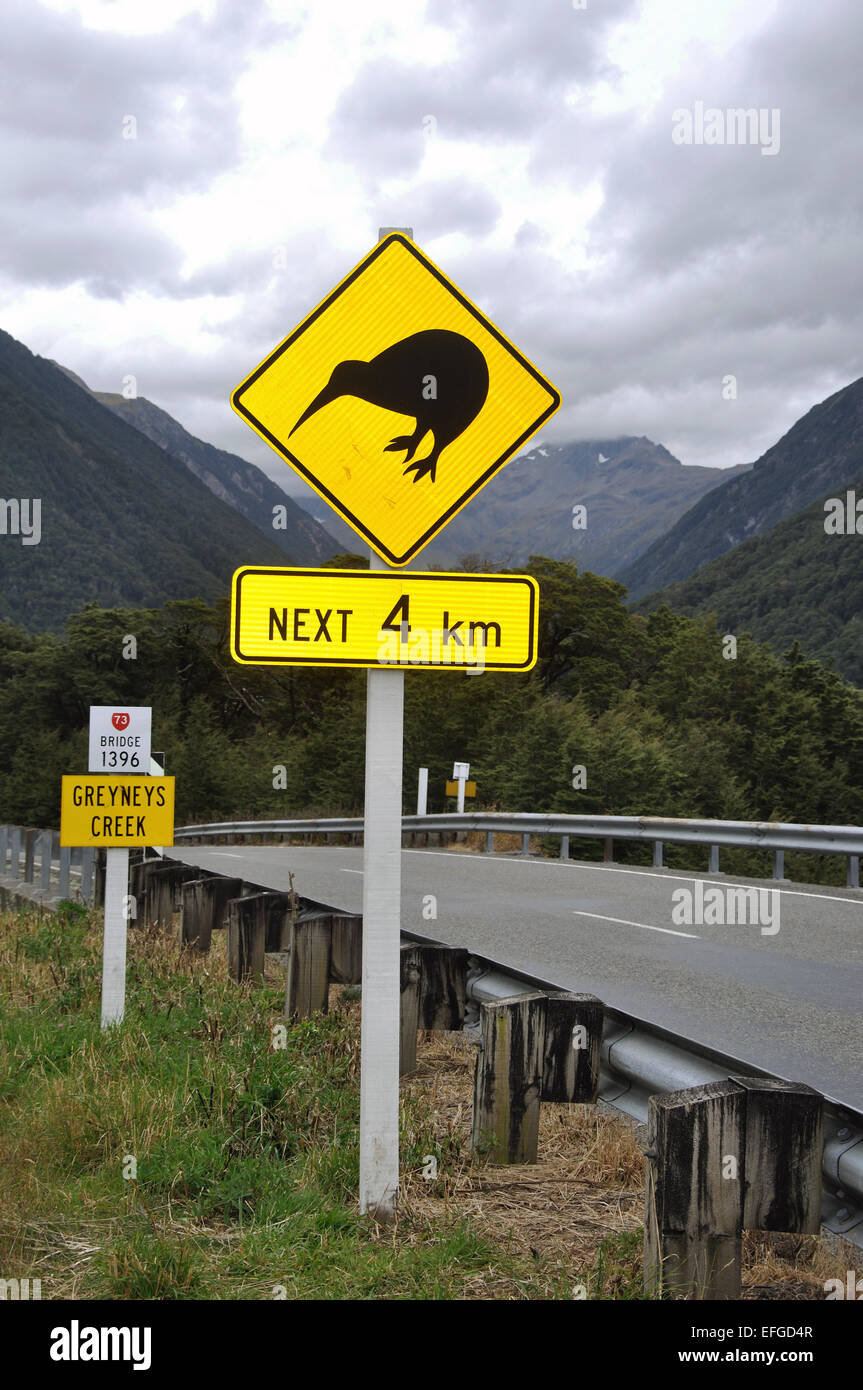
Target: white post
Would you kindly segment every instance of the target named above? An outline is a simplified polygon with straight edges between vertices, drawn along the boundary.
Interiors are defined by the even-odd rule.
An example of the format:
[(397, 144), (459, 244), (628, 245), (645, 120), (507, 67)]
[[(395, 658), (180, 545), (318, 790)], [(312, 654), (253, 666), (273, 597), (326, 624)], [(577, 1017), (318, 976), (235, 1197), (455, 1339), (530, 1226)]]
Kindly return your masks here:
[[(366, 758), (365, 776), (360, 1144), (360, 1210), (387, 1222), (394, 1214), (399, 1182), (398, 1138), (400, 1010), (400, 941), (404, 671), (371, 668), (367, 673)], [(371, 569), (389, 568), (376, 554), (371, 555)]]
[[(360, 1211), (386, 1223), (394, 1218), (399, 1186), (398, 1108), (399, 1104), (401, 876), (404, 670), (369, 669), (367, 675), (366, 754), (365, 782), (360, 1115)], [(370, 550), (370, 569), (388, 570), (390, 566)], [(380, 229), (381, 240), (389, 229)]]
[(466, 780), (463, 774), (458, 777), (458, 789), (457, 814), (464, 814), (465, 789)]
[(128, 888), (129, 851), (125, 848), (107, 849), (107, 858), (105, 882), (101, 1026), (104, 1029), (123, 1020), (125, 1003), (127, 919), (125, 910)]
[(417, 816), (423, 816), (427, 814), (428, 768), (419, 768), (418, 784), (417, 807)]

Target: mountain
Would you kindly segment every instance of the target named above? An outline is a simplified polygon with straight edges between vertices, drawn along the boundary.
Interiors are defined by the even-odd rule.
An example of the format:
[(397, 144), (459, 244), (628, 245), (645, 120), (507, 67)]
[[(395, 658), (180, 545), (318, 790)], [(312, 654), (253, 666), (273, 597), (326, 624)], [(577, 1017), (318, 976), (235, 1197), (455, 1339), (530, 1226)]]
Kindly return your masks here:
[[(59, 630), (66, 615), (92, 600), (102, 606), (157, 606), (169, 599), (199, 596), (210, 600), (228, 594), (232, 572), (243, 563), (284, 564), (284, 550), (215, 495), (180, 460), (165, 452), (107, 409), (48, 360), (36, 356), (8, 334), (0, 331), (0, 566), (0, 615), (32, 630)], [(29, 525), (38, 499), (39, 528)]]
[[(782, 654), (798, 640), (803, 651), (829, 664), (856, 684), (863, 686), (863, 535), (826, 533), (824, 524), (830, 518), (823, 499), (698, 570), (695, 574), (636, 603), (636, 611), (646, 613), (664, 603), (688, 617), (715, 612), (722, 631), (739, 635), (745, 631)], [(863, 505), (863, 471), (853, 490)], [(844, 504), (846, 490), (835, 494)]]
[[(284, 553), (282, 563), (317, 565), (332, 556), (339, 548), (333, 537), (261, 470), (240, 457), (215, 447), (191, 435), (170, 415), (144, 397), (129, 399), (118, 393), (106, 393), (93, 390), (73, 371), (59, 363), (53, 363), (72, 380), (115, 414), (167, 452), (182, 460), (215, 495), (230, 505), (267, 534)], [(285, 507), (285, 515), (277, 514), (284, 525), (277, 529), (272, 526), (275, 506)]]
[[(699, 498), (745, 468), (726, 470), (683, 466), (669, 451), (645, 438), (623, 438), (538, 447), (508, 463), (421, 554), (417, 566), (452, 566), (469, 556), (473, 562), (494, 567), (523, 565), (532, 553), (576, 561), (580, 567), (607, 575), (636, 558)], [(343, 547), (359, 549), (356, 536), (343, 524), (327, 518), (327, 525)], [(587, 508), (586, 529), (573, 529), (573, 507), (579, 504)], [(324, 504), (302, 497), (301, 504), (320, 519)]]
[(754, 536), (758, 536), (826, 495), (838, 493), (863, 472), (863, 377), (812, 408), (743, 475), (730, 478), (690, 508), (672, 528), (631, 564), (620, 564), (611, 573), (628, 587), (631, 598), (638, 598), (689, 576), (702, 566)]

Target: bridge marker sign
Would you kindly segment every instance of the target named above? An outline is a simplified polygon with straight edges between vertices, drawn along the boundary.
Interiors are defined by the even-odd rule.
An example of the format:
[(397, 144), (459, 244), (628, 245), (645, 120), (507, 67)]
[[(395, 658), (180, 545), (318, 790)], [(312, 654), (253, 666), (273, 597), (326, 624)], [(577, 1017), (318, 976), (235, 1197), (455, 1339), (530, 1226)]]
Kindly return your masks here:
[(151, 708), (119, 704), (90, 707), (89, 767), (91, 775), (69, 775), (62, 777), (60, 846), (97, 846), (106, 848), (102, 977), (101, 1023), (102, 1029), (123, 1020), (125, 1005), (126, 943), (130, 900), (128, 896), (129, 846), (172, 844), (174, 831), (174, 779), (146, 775), (163, 770), (151, 758)]
[(400, 231), (390, 232), (232, 393), (232, 404), (237, 413), (298, 472), (389, 565), (404, 566), (458, 513), (560, 406), (560, 394), (482, 312)]
[(246, 566), (235, 572), (232, 588), (231, 653), (236, 661), (246, 664), (347, 666), (398, 666), (406, 669), (529, 670), (537, 660), (538, 586), (534, 578), (523, 576), (315, 569)]
[[(359, 1208), (382, 1221), (393, 1220), (398, 1199), (401, 876), (404, 669), (451, 664), (434, 657), (434, 634), (451, 657), (466, 623), (485, 666), (526, 671), (536, 662), (537, 582), (525, 576), (414, 573), (394, 576), (386, 568), (406, 566), (504, 465), (561, 405), (558, 391), (416, 246), (410, 228), (382, 228), (377, 246), (232, 393), (232, 406), (371, 547), (369, 572), (263, 570), (248, 566), (235, 574), (232, 595), (232, 656), (241, 663), (367, 666), (366, 745), (364, 823)], [(477, 659), (461, 663), (469, 675), (484, 668)], [(429, 635), (429, 655), (416, 639), (420, 629)], [(456, 595), (471, 602), (454, 618)], [(384, 632), (390, 649), (382, 655), (378, 638)]]
[(151, 708), (118, 704), (106, 706), (90, 706), (88, 771), (95, 772), (147, 773), (149, 767), (151, 738)]
[(476, 783), (468, 781), (470, 774), (470, 764), (465, 762), (454, 762), (452, 780), (446, 782), (446, 796), (457, 796), (457, 814), (463, 814), (465, 796), (476, 797)]

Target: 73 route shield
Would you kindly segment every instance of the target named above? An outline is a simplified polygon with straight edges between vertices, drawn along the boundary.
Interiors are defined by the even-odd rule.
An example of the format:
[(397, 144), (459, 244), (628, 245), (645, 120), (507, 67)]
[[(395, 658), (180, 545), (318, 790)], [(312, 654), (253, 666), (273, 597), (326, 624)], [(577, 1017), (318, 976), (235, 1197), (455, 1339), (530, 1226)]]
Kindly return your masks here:
[(247, 664), (461, 669), (478, 673), (484, 670), (529, 670), (537, 660), (538, 584), (528, 576), (284, 568), (248, 566), (235, 572), (232, 588), (231, 653), (236, 661)]
[(383, 239), (306, 319), (260, 364), (232, 395), (232, 407), (389, 563), (405, 566), (499, 470), (561, 405), (557, 390), (407, 237), (395, 232)]

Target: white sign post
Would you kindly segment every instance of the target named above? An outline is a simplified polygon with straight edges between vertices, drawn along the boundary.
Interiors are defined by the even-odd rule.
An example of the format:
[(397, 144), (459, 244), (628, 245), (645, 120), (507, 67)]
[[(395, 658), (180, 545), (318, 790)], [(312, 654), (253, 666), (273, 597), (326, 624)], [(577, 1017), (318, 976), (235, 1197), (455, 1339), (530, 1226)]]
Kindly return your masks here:
[[(411, 228), (383, 228), (376, 248), (231, 394), (236, 412), (331, 504), (372, 547), (371, 570), (402, 569), (560, 406), (560, 395), (551, 384), (413, 244)], [(360, 1210), (385, 1221), (394, 1216), (399, 1184), (398, 1147), (402, 783), (404, 671), (384, 664), (367, 671), (360, 1136)], [(346, 417), (324, 409), (346, 395), (376, 403), (373, 385), (383, 375), (388, 385), (382, 408), (414, 416), (416, 434), (395, 439), (383, 448), (374, 486), (358, 486), (340, 460)], [(464, 613), (452, 627), (445, 607), (442, 632), (460, 649), (477, 627), (501, 641), (502, 624), (486, 620), (463, 627)], [(268, 665), (273, 657), (273, 632), (263, 658), (237, 650), (242, 571), (236, 572), (233, 595), (237, 623), (231, 651), (236, 661)], [(441, 451), (446, 450), (447, 485), (435, 487), (435, 468)], [(432, 432), (432, 452), (411, 463), (418, 442)], [(275, 656), (276, 664), (306, 664), (309, 653)], [(456, 386), (437, 401), (437, 371)], [(384, 455), (404, 449), (406, 455), (395, 469)], [(532, 592), (533, 617), (525, 630), (535, 631), (537, 594)], [(401, 633), (410, 632), (405, 594)], [(453, 437), (452, 408), (464, 423)], [(460, 806), (463, 811), (466, 772), (460, 783)], [(294, 607), (294, 632), (303, 610)], [(287, 606), (281, 635), (287, 641)], [(529, 661), (505, 669), (529, 669)], [(391, 616), (382, 625), (395, 633)]]
[(465, 790), (465, 784), (469, 778), (470, 770), (470, 764), (462, 762), (455, 762), (453, 766), (453, 780), (458, 782), (458, 790), (457, 813), (464, 814)]
[(125, 999), (127, 935), (127, 906), (129, 861), (129, 849), (111, 848), (106, 851), (106, 872), (105, 877), (101, 1016), (102, 1030), (121, 1022), (124, 1016)]
[[(398, 1113), (399, 1095), (401, 878), (404, 671), (373, 668), (367, 672), (366, 757), (365, 779), (360, 1115), (360, 1211), (388, 1223), (394, 1217), (399, 1185)], [(388, 569), (386, 563), (370, 551), (371, 568)]]
[(418, 784), (417, 807), (417, 816), (423, 816), (427, 814), (428, 768), (422, 767), (419, 769)]
[[(110, 848), (106, 851), (103, 944), (101, 1018), (101, 1029), (123, 1022), (125, 1001), (128, 912), (129, 849), (125, 848)], [(150, 773), (152, 708), (119, 705), (90, 707), (89, 752), (88, 771), (103, 773)]]

